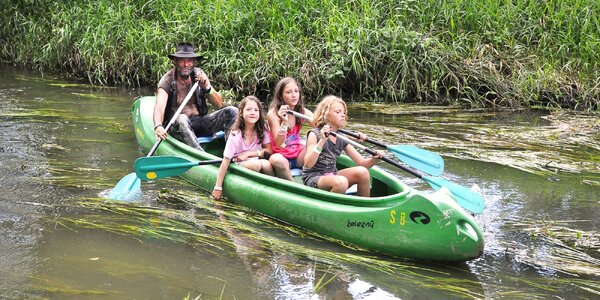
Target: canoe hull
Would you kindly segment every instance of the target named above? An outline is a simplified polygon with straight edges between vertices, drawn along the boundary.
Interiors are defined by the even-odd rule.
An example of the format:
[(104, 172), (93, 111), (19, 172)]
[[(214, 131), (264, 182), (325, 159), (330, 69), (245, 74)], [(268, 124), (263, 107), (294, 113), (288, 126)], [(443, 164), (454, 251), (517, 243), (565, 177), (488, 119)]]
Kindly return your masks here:
[[(224, 194), (227, 200), (250, 208), (260, 213), (284, 222), (367, 249), (392, 256), (440, 261), (463, 261), (473, 259), (481, 255), (484, 245), (482, 230), (471, 215), (458, 205), (447, 189), (443, 188), (433, 193), (425, 193), (409, 187), (380, 168), (374, 167), (370, 170), (373, 178), (381, 178), (372, 182), (372, 190), (377, 190), (382, 195), (368, 198), (330, 193), (248, 170), (232, 163), (224, 182)], [(132, 112), (136, 136), (139, 145), (147, 152), (155, 142), (152, 119), (154, 97), (142, 97), (133, 104)], [(223, 145), (221, 141), (206, 147), (207, 152), (200, 152), (170, 137), (162, 143), (154, 155), (169, 155), (182, 157), (194, 161), (219, 158), (211, 153), (218, 154)], [(212, 191), (218, 171), (219, 164), (193, 167), (181, 176), (206, 191)], [(343, 156), (337, 164), (352, 165), (353, 161)]]

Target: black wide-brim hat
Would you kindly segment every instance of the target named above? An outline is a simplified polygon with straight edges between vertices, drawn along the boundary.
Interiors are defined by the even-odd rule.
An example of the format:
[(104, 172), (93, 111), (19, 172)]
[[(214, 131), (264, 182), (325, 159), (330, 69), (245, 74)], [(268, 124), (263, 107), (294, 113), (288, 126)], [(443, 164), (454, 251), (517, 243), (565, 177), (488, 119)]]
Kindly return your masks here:
[(204, 57), (195, 53), (193, 45), (190, 43), (181, 42), (183, 43), (179, 43), (176, 47), (176, 52), (172, 54), (168, 54), (169, 59), (182, 58), (193, 58), (197, 60), (202, 60), (205, 58)]

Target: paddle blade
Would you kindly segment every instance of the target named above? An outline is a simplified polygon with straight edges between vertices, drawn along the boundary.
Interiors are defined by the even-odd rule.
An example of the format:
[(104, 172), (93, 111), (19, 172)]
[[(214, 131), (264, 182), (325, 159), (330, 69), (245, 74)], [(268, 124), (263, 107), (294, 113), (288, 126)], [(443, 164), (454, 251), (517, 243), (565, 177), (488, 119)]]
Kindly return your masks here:
[(428, 182), (433, 189), (437, 190), (443, 187), (447, 188), (452, 194), (460, 206), (476, 214), (482, 213), (484, 209), (484, 200), (481, 194), (475, 192), (463, 186), (453, 183), (441, 178), (424, 177), (425, 176), (421, 178)]
[(386, 148), (392, 152), (403, 162), (423, 172), (434, 176), (438, 176), (442, 174), (444, 169), (444, 163), (443, 159), (439, 154), (411, 145), (393, 145)]
[(136, 175), (136, 173), (130, 173), (119, 181), (115, 187), (111, 191), (107, 197), (114, 200), (127, 201), (131, 201), (137, 199), (141, 197), (141, 183), (140, 179)]
[(134, 166), (137, 176), (142, 180), (153, 180), (173, 176), (177, 176), (187, 171), (192, 167), (199, 164), (180, 157), (168, 156), (153, 156), (151, 157), (146, 157), (138, 158), (135, 163)]

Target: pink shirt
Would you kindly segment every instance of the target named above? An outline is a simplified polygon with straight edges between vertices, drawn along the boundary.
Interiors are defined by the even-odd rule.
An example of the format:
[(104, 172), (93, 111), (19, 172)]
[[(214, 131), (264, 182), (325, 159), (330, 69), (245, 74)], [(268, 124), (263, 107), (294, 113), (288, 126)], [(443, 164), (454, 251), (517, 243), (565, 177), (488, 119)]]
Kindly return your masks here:
[[(223, 157), (230, 159), (244, 152), (251, 150), (261, 150), (262, 146), (259, 141), (257, 136), (247, 145), (239, 130), (235, 130), (230, 133), (228, 137), (226, 145), (223, 153)], [(265, 130), (263, 139), (262, 144), (268, 144), (272, 142), (269, 136), (269, 133)]]
[[(300, 153), (304, 148), (304, 145), (301, 144), (300, 131), (302, 126), (300, 122), (300, 124), (296, 123), (292, 129), (286, 133), (286, 136), (283, 145), (272, 145), (273, 152), (282, 154), (285, 158), (289, 159), (293, 159), (297, 158)], [(271, 133), (269, 130), (269, 135), (272, 141), (274, 139), (271, 135)]]

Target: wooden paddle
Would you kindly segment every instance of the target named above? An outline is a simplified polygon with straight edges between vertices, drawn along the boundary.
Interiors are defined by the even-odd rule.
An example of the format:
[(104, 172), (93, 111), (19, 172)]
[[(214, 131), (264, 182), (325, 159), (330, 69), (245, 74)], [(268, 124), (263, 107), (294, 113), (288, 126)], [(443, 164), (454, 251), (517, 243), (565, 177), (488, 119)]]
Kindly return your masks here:
[(180, 175), (180, 174), (184, 173), (194, 166), (198, 166), (212, 164), (218, 164), (223, 161), (219, 159), (200, 161), (191, 161), (184, 158), (172, 156), (158, 156), (156, 157), (143, 157), (137, 159), (134, 165), (136, 176), (142, 180), (151, 180)]
[[(412, 145), (387, 145), (378, 141), (367, 138), (366, 141), (373, 144), (386, 149), (390, 151), (403, 162), (410, 166), (430, 175), (437, 176), (442, 175), (444, 168), (444, 162), (442, 157), (438, 154)], [(338, 129), (339, 132), (359, 139), (360, 137), (358, 133), (342, 129)]]
[[(437, 190), (443, 187), (447, 188), (453, 195), (459, 205), (472, 212), (478, 214), (482, 213), (484, 208), (484, 200), (481, 195), (465, 187), (448, 181), (438, 177), (426, 177), (386, 157), (382, 157), (381, 159), (386, 162), (405, 171), (414, 176), (427, 182), (433, 189)], [(331, 134), (343, 140), (357, 148), (366, 152), (372, 155), (376, 155), (376, 152), (346, 137), (340, 133), (331, 132)], [(297, 116), (312, 122), (311, 118), (305, 115), (295, 112), (293, 113)]]
[[(141, 189), (140, 178), (134, 173), (130, 173), (120, 180), (117, 184), (111, 191), (107, 197), (114, 200), (131, 201), (141, 194)], [(171, 126), (175, 121), (191, 97), (194, 93), (199, 83), (196, 81), (173, 116), (170, 120), (165, 128), (167, 132)], [(162, 141), (162, 139), (158, 138), (146, 157), (152, 156)]]

